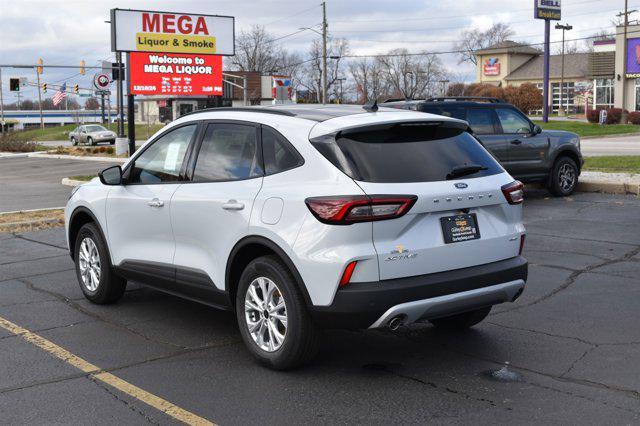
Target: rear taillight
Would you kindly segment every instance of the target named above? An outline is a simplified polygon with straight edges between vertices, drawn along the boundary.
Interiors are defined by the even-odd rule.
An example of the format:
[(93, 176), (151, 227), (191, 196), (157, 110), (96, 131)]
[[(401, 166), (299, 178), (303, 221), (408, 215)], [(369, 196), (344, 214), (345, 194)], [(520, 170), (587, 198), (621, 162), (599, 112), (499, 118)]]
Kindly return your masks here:
[(363, 222), (390, 219), (400, 217), (407, 213), (418, 198), (414, 195), (373, 195), (369, 196), (361, 195), (353, 196), (328, 196), (307, 198), (305, 201), (309, 209), (319, 221), (329, 224), (346, 225), (358, 222)]
[(510, 183), (502, 186), (501, 189), (508, 203), (514, 205), (520, 204), (524, 201), (523, 184), (519, 181), (514, 181)]
[(526, 236), (527, 235), (523, 234), (520, 237), (519, 255), (522, 255), (524, 247)]

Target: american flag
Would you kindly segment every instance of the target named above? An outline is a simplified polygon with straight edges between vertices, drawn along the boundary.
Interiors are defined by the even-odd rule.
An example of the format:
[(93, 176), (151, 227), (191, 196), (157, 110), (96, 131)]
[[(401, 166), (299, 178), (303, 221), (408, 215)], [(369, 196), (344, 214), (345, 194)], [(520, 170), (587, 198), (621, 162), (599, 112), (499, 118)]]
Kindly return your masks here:
[(66, 93), (66, 82), (64, 82), (60, 88), (54, 95), (52, 99), (54, 107), (55, 106), (56, 106), (67, 96)]

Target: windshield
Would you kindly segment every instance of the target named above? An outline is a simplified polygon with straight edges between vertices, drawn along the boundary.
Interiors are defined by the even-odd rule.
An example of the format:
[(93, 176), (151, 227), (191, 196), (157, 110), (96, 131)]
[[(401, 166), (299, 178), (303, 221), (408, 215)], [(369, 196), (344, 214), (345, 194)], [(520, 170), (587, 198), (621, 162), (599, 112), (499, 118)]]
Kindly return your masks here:
[(97, 125), (90, 125), (85, 127), (86, 131), (89, 132), (107, 131), (107, 129), (101, 126)]
[(362, 128), (323, 137), (311, 141), (314, 146), (330, 161), (346, 174), (356, 180), (367, 182), (386, 183), (431, 182), (450, 179), (462, 170), (465, 177), (474, 178), (502, 173), (503, 169), (475, 138), (463, 129), (450, 127), (432, 122), (422, 123), (403, 123), (384, 128)]

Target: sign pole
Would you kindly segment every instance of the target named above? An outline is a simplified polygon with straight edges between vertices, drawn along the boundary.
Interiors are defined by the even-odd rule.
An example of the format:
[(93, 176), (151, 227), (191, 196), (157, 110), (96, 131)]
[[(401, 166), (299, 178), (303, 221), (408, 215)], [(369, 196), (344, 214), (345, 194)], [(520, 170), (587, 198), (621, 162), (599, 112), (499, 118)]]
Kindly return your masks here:
[(37, 79), (38, 93), (39, 104), (40, 122), (41, 128), (44, 129), (43, 115), (42, 104), (41, 89), (40, 78), (40, 74), (36, 68)]
[(545, 19), (545, 31), (544, 50), (543, 93), (543, 122), (546, 123), (548, 122), (549, 109), (549, 72), (550, 50), (550, 19)]
[(101, 95), (101, 124), (105, 125), (105, 96), (103, 92)]
[(4, 134), (4, 128), (5, 124), (4, 119), (4, 113), (3, 96), (3, 92), (1, 68), (0, 69), (0, 134)]
[(122, 54), (119, 50), (116, 54), (116, 59), (118, 70), (118, 80), (116, 85), (117, 91), (118, 120), (118, 138), (124, 138), (124, 113), (123, 90), (123, 85), (122, 81), (123, 79), (122, 58)]
[(135, 143), (136, 139), (135, 130), (135, 112), (134, 95), (130, 93), (130, 68), (131, 70), (130, 61), (130, 54), (128, 53), (126, 54), (127, 60), (127, 109), (128, 127), (129, 149), (129, 156), (132, 156), (135, 151)]

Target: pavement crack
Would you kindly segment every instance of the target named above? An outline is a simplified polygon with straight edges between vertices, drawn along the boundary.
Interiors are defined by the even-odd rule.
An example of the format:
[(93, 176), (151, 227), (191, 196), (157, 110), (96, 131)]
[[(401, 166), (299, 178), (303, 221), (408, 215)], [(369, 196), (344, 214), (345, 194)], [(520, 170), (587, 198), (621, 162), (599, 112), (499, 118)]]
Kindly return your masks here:
[[(49, 256), (37, 258), (29, 258), (29, 261), (32, 261), (45, 260), (60, 257), (69, 256), (66, 254), (61, 254), (57, 255)], [(26, 260), (22, 259), (24, 260), (19, 260), (2, 263), (0, 263), (0, 266), (10, 265), (20, 263), (22, 263)]]
[(26, 237), (22, 234), (12, 233), (12, 235), (16, 238), (26, 241), (44, 245), (47, 246), (56, 248), (68, 251), (68, 248), (65, 246), (61, 246), (54, 244), (41, 241)]
[(633, 250), (627, 252), (623, 255), (617, 258), (611, 259), (588, 266), (581, 270), (575, 270), (565, 279), (564, 283), (552, 291), (541, 297), (528, 303), (515, 306), (515, 307), (490, 314), (492, 316), (502, 315), (511, 312), (535, 305), (551, 298), (570, 287), (580, 276), (599, 268), (630, 259), (640, 253), (640, 246), (636, 246)]
[(113, 391), (111, 387), (103, 383), (99, 380), (90, 375), (88, 378), (91, 381), (97, 386), (108, 394), (112, 396), (114, 399), (123, 404), (130, 410), (138, 414), (144, 418), (149, 424), (159, 425), (160, 423), (152, 418), (144, 411), (136, 406)]
[(48, 275), (62, 272), (75, 271), (75, 268), (66, 268), (68, 269), (50, 271), (18, 277), (12, 277), (0, 280), (0, 284), (10, 281), (18, 281), (22, 279), (31, 278)]
[(589, 354), (599, 346), (600, 345), (595, 345), (585, 350), (583, 354), (578, 358), (568, 367), (566, 371), (561, 374), (560, 377), (564, 377), (573, 370), (574, 367), (580, 362)]
[(566, 236), (559, 237), (558, 235), (548, 234), (536, 232), (529, 232), (528, 230), (527, 235), (533, 235), (547, 237), (561, 238), (564, 240), (589, 241), (587, 242), (603, 243), (621, 245), (636, 247), (638, 247), (638, 245), (631, 243), (625, 243), (617, 241), (602, 240), (583, 238), (581, 238)]
[(488, 324), (499, 327), (511, 330), (518, 331), (524, 331), (532, 333), (545, 335), (551, 337), (572, 340), (592, 346), (599, 346), (600, 344), (576, 337), (572, 336), (558, 335), (559, 334), (550, 333), (538, 330), (508, 326), (503, 324), (492, 322), (485, 322)]
[(172, 342), (159, 339), (154, 339), (127, 326), (112, 320), (108, 317), (97, 314), (83, 307), (74, 301), (59, 293), (38, 287), (33, 283), (24, 278), (14, 279), (20, 282), (30, 289), (37, 292), (49, 295), (59, 300), (83, 314), (108, 324), (119, 329), (124, 330), (137, 336), (142, 338), (147, 341), (158, 344), (170, 346), (182, 349), (189, 349), (185, 346), (176, 344)]

